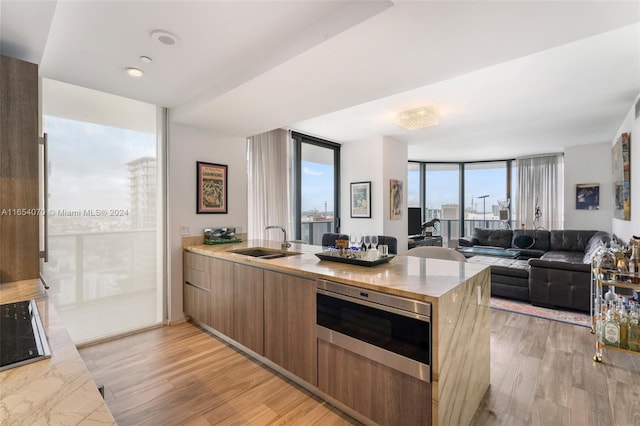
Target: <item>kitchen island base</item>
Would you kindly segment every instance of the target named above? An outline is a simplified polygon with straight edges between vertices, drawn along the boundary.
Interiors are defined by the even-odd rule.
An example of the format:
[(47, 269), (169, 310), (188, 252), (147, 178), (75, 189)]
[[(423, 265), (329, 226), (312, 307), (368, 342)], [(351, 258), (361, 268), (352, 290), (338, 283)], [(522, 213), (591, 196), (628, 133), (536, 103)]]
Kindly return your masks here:
[[(392, 262), (374, 267), (364, 267), (317, 260), (313, 253), (316, 247), (297, 244), (291, 249), (299, 254), (266, 260), (232, 253), (236, 249), (259, 247), (278, 248), (280, 243), (260, 240), (230, 246), (227, 250), (201, 245), (186, 247), (187, 253), (263, 269), (266, 284), (268, 276), (273, 274), (272, 284), (291, 295), (291, 302), (282, 304), (279, 314), (264, 322), (265, 332), (268, 323), (273, 330), (283, 330), (299, 321), (305, 322), (303, 336), (313, 335), (312, 339), (296, 339), (296, 346), (279, 345), (282, 349), (296, 347), (298, 352), (280, 360), (249, 349), (213, 327), (214, 334), (356, 419), (366, 424), (469, 425), (489, 386), (490, 372), (490, 269), (483, 265), (443, 260), (398, 256)], [(430, 376), (415, 376), (377, 361), (318, 337), (313, 331), (316, 318), (316, 302), (312, 291), (302, 291), (296, 297), (298, 286), (316, 288), (323, 279), (352, 287), (362, 296), (374, 291), (431, 304), (431, 335), (429, 339)], [(317, 365), (315, 374), (302, 378), (287, 367), (288, 360), (304, 359)], [(267, 339), (273, 333), (265, 333), (264, 349), (269, 346)], [(264, 305), (265, 314), (273, 309)], [(264, 302), (272, 300), (264, 296)]]

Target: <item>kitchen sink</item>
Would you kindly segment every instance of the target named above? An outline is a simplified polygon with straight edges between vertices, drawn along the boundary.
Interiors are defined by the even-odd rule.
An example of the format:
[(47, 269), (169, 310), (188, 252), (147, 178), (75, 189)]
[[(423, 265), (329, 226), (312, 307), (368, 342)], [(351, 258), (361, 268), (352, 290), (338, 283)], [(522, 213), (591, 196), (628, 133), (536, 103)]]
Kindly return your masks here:
[(302, 253), (292, 252), (286, 252), (272, 249), (264, 248), (248, 248), (246, 249), (231, 250), (232, 253), (240, 254), (242, 255), (254, 257), (262, 259), (274, 259), (297, 255), (299, 255)]

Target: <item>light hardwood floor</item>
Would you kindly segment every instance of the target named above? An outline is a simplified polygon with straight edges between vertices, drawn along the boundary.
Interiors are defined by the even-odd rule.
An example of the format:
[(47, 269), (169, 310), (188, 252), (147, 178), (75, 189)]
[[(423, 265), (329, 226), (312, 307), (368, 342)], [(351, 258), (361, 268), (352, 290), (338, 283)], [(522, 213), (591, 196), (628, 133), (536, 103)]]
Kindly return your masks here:
[[(105, 386), (105, 399), (119, 425), (159, 424), (176, 425), (240, 424), (345, 425), (356, 422), (260, 364), (233, 349), (191, 324), (185, 323), (157, 329), (81, 349), (80, 352), (96, 382)], [(491, 360), (491, 386), (473, 420), (472, 425), (640, 425), (640, 357), (606, 350), (602, 364), (593, 362), (594, 337), (586, 328), (492, 309)]]

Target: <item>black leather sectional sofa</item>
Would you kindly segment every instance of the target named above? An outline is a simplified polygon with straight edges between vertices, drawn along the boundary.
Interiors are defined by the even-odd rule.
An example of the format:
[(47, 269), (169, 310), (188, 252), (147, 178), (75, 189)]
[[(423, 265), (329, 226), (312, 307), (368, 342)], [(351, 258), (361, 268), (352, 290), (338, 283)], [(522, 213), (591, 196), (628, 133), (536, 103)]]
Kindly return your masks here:
[(548, 307), (558, 307), (589, 312), (591, 295), (591, 260), (601, 243), (607, 244), (611, 238), (609, 233), (601, 231), (573, 230), (493, 230), (476, 228), (473, 236), (459, 239), (459, 246), (488, 246), (520, 251), (520, 256), (516, 259), (505, 259), (486, 256), (473, 256), (467, 261), (491, 265), (492, 295), (529, 301), (534, 305)]

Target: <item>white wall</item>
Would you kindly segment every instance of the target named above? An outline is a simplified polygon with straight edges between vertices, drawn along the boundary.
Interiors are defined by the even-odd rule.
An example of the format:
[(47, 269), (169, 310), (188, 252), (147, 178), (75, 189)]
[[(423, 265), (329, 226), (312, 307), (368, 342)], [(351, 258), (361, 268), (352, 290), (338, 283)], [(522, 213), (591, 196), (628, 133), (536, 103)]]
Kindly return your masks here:
[[(611, 145), (608, 141), (600, 144), (592, 144), (568, 148), (565, 149), (564, 158), (565, 175), (564, 182), (564, 194), (565, 198), (564, 205), (564, 228), (567, 229), (611, 231), (611, 225), (613, 197)], [(600, 206), (598, 210), (576, 210), (576, 184), (599, 184)]]
[[(384, 137), (377, 137), (364, 140), (349, 142), (341, 146), (341, 233), (347, 233), (354, 232), (393, 236), (398, 239), (398, 254), (407, 250), (407, 229), (406, 206), (407, 190), (406, 186), (408, 161), (406, 144)], [(350, 217), (350, 183), (364, 181), (371, 181), (371, 205), (372, 215), (370, 219)], [(404, 182), (404, 207), (402, 220), (390, 220), (390, 179), (398, 179)]]
[(640, 118), (635, 119), (635, 101), (631, 106), (618, 131), (613, 137), (609, 148), (610, 150), (622, 133), (631, 133), (631, 144), (630, 148), (631, 158), (631, 220), (628, 221), (612, 218), (612, 232), (621, 240), (627, 242), (634, 235), (640, 235)]
[[(398, 253), (402, 253), (407, 250), (408, 237), (407, 203), (408, 149), (406, 144), (384, 136), (383, 141), (383, 193), (384, 199), (383, 214), (384, 222), (382, 235), (396, 236), (398, 242)], [(390, 179), (402, 180), (403, 184), (403, 209), (401, 219), (390, 220), (390, 208), (391, 204), (390, 193)]]
[[(182, 297), (182, 243), (181, 226), (188, 226), (192, 235), (202, 235), (204, 227), (213, 227), (237, 226), (242, 228), (242, 232), (247, 232), (247, 195), (246, 140), (242, 138), (223, 136), (211, 131), (171, 123), (168, 138), (169, 152), (168, 167), (169, 171), (168, 192), (168, 223), (169, 227), (167, 242), (169, 249), (169, 320), (175, 322), (183, 320)], [(228, 166), (228, 214), (196, 214), (196, 161), (224, 164)]]
[[(340, 202), (341, 232), (347, 234), (351, 232), (364, 233), (376, 233), (381, 236), (384, 227), (382, 216), (382, 206), (384, 201), (381, 196), (382, 180), (382, 164), (383, 160), (382, 143), (382, 137), (369, 139), (342, 144), (340, 152), (340, 164), (341, 198)], [(350, 183), (371, 181), (371, 218), (350, 218)]]

